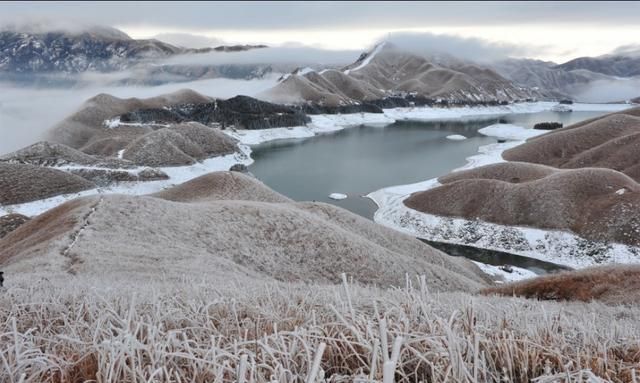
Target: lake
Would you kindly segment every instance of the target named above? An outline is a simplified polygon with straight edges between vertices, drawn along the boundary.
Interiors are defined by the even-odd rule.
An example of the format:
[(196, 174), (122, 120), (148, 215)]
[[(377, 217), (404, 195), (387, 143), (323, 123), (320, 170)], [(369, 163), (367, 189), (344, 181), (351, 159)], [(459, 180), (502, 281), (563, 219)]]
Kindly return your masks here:
[[(561, 122), (566, 126), (608, 112), (581, 112), (561, 113), (548, 111), (535, 113), (500, 115), (488, 117), (423, 122), (401, 121), (382, 127), (364, 125), (310, 138), (274, 141), (254, 146), (252, 156), (256, 161), (248, 168), (256, 177), (275, 190), (297, 201), (321, 201), (331, 203), (371, 219), (377, 207), (372, 201), (362, 196), (384, 187), (417, 182), (440, 176), (466, 164), (466, 158), (477, 153), (480, 146), (496, 142), (496, 138), (484, 136), (478, 133), (479, 129), (498, 122), (510, 123), (530, 128), (538, 122), (551, 121)], [(348, 195), (347, 199), (337, 201), (327, 197), (332, 193), (343, 193)], [(469, 139), (453, 142), (445, 137), (454, 134), (464, 135)]]

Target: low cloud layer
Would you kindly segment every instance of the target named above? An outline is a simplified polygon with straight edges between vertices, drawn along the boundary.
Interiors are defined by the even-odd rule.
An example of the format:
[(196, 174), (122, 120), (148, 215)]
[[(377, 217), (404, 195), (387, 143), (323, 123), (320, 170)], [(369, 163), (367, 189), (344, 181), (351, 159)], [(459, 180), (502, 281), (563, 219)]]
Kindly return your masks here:
[(579, 87), (572, 91), (576, 100), (584, 102), (593, 102), (597, 103), (610, 102), (621, 102), (640, 97), (640, 78), (619, 78), (621, 79), (601, 80), (595, 81), (586, 86)]
[(388, 41), (401, 49), (425, 56), (444, 54), (467, 60), (478, 62), (489, 62), (504, 59), (511, 57), (534, 57), (546, 51), (549, 47), (528, 45), (518, 45), (506, 43), (494, 42), (477, 38), (467, 38), (456, 36), (442, 34), (422, 33), (392, 33), (380, 41)]
[(267, 64), (282, 65), (286, 64), (294, 66), (316, 66), (320, 67), (327, 66), (345, 65), (354, 62), (362, 52), (355, 50), (327, 50), (301, 46), (299, 47), (291, 46), (285, 47), (274, 47), (258, 49), (254, 49), (242, 52), (213, 52), (205, 54), (197, 54), (176, 56), (161, 63), (172, 65), (217, 65), (240, 64)]
[(204, 48), (220, 46), (221, 45), (225, 45), (224, 41), (220, 39), (207, 37), (207, 36), (184, 33), (163, 33), (153, 36), (153, 38), (173, 45), (188, 48)]

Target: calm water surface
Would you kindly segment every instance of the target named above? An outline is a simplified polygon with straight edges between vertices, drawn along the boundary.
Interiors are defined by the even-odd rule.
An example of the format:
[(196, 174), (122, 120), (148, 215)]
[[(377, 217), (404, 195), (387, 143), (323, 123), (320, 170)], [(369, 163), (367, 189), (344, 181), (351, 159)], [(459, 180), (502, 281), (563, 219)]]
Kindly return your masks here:
[[(476, 154), (480, 146), (496, 142), (495, 138), (484, 136), (478, 133), (479, 129), (498, 122), (505, 122), (530, 127), (539, 122), (556, 121), (567, 125), (604, 114), (606, 112), (573, 112), (569, 113), (542, 112), (525, 114), (513, 114), (488, 118), (423, 122), (400, 121), (385, 127), (361, 126), (307, 139), (281, 140), (254, 146), (252, 156), (256, 162), (248, 168), (254, 175), (275, 190), (295, 200), (302, 201), (322, 201), (337, 205), (370, 219), (377, 208), (372, 201), (362, 196), (384, 187), (417, 182), (440, 176), (466, 164), (466, 157)], [(335, 192), (347, 194), (349, 198), (339, 201), (329, 199), (328, 195)], [(453, 134), (460, 134), (469, 138), (462, 141), (453, 141), (445, 138)]]

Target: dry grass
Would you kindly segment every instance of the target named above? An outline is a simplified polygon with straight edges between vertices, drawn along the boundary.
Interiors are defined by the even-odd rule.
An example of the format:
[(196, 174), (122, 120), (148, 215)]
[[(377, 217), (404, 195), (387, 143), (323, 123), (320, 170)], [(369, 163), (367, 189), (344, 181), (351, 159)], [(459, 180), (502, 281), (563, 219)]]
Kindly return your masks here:
[(640, 266), (630, 265), (615, 265), (598, 267), (577, 271), (565, 272), (501, 286), (485, 289), (484, 293), (489, 294), (493, 293), (511, 296), (517, 296), (547, 300), (586, 301), (597, 300), (614, 304), (640, 304)]
[(600, 304), (541, 302), (512, 298), (430, 293), (422, 279), (408, 280), (406, 288), (381, 290), (344, 283), (340, 286), (265, 284), (246, 282), (213, 285), (198, 281), (168, 284), (163, 281), (144, 286), (92, 287), (92, 281), (77, 277), (73, 280), (33, 283), (27, 278), (0, 296), (0, 382), (232, 382), (297, 382), (312, 381), (411, 382), (542, 382), (587, 381), (638, 382), (640, 358), (640, 310), (633, 307), (608, 307)]

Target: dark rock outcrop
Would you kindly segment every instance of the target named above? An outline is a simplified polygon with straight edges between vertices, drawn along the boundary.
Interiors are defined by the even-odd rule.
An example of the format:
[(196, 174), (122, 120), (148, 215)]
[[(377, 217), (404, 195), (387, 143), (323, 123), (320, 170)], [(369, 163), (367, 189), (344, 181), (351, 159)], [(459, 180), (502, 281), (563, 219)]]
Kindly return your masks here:
[(559, 129), (563, 127), (563, 123), (553, 122), (541, 122), (543, 123), (538, 123), (534, 125), (533, 129), (542, 130), (552, 130)]
[(193, 121), (206, 125), (219, 124), (223, 129), (231, 125), (240, 129), (265, 129), (277, 127), (288, 127), (304, 125), (311, 120), (302, 112), (296, 108), (265, 102), (246, 96), (238, 96), (225, 100), (217, 100), (208, 103), (176, 105), (172, 107), (139, 109), (123, 114), (119, 120), (125, 123), (141, 123), (172, 124)]

